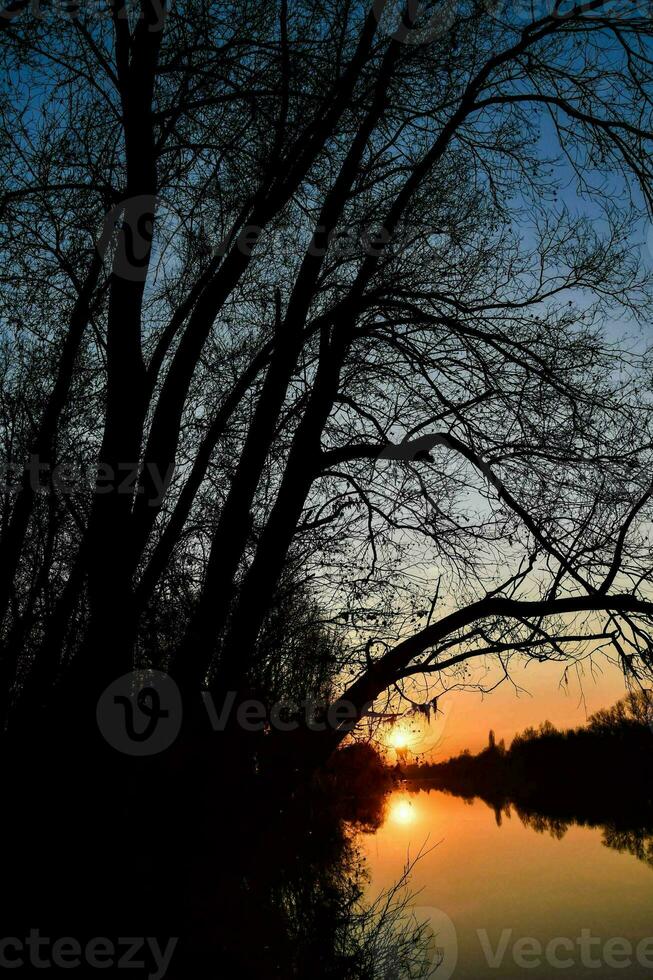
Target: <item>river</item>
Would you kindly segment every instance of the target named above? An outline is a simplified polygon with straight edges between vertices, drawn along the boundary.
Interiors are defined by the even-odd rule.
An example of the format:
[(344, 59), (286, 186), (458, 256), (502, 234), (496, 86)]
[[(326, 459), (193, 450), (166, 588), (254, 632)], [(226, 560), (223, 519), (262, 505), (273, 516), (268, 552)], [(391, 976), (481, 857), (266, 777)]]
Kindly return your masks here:
[(408, 784), (393, 791), (386, 804), (382, 825), (373, 833), (360, 833), (358, 841), (370, 878), (368, 893), (372, 897), (399, 879), (407, 862), (416, 860), (410, 877), (411, 903), (419, 922), (426, 922), (435, 936), (430, 947), (437, 980), (472, 980), (552, 977), (639, 978), (653, 974), (653, 838), (630, 831), (621, 832), (614, 827), (592, 828), (533, 816), (520, 818), (513, 808), (498, 813), (480, 799), (472, 802), (439, 791), (413, 788)]

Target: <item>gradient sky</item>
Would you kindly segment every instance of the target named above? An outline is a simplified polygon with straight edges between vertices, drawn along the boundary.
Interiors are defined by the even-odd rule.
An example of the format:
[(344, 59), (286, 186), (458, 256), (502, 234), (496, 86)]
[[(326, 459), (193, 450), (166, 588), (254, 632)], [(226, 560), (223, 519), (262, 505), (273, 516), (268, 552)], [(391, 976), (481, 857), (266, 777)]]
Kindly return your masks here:
[(603, 657), (596, 657), (593, 671), (589, 662), (578, 666), (579, 674), (570, 670), (568, 686), (562, 685), (563, 665), (555, 663), (514, 663), (511, 670), (513, 679), (521, 690), (506, 682), (489, 694), (483, 695), (475, 691), (455, 691), (441, 700), (442, 713), (429, 727), (412, 740), (414, 751), (423, 751), (435, 760), (441, 760), (468, 748), (474, 753), (487, 745), (489, 729), (494, 729), (497, 740), (504, 738), (508, 746), (515, 734), (530, 726), (536, 727), (547, 719), (558, 727), (573, 727), (584, 724), (590, 714), (619, 700), (627, 692), (622, 671)]

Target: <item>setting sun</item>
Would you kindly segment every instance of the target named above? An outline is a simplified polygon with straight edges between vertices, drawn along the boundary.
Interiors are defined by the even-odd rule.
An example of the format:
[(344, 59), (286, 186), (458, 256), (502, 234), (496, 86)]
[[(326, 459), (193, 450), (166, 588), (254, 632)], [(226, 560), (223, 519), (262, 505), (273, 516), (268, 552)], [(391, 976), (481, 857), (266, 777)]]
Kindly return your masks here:
[(388, 740), (388, 744), (395, 749), (402, 749), (408, 747), (409, 743), (409, 738), (406, 732), (400, 729), (394, 729), (389, 735)]

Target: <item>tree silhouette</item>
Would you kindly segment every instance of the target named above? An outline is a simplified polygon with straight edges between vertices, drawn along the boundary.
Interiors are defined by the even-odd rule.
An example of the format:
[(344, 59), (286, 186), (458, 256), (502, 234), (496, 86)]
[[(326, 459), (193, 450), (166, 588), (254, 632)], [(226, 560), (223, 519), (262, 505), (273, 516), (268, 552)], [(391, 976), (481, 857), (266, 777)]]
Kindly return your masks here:
[(334, 639), (348, 652), (339, 669), (340, 691), (359, 711), (386, 692), (428, 701), (435, 687), (463, 684), (487, 657), (507, 673), (510, 655), (567, 662), (603, 650), (615, 656), (634, 680), (650, 671), (651, 402), (649, 354), (613, 324), (647, 322), (652, 283), (634, 243), (653, 193), (649, 18), (640, 6), (555, 0), (531, 17), (507, 4), (468, 0), (450, 9), (434, 3), (256, 0), (166, 7), (157, 0), (33, 7), (17, 0), (0, 13), (6, 94), (2, 111), (2, 435), (7, 474), (1, 530), (2, 701), (9, 730), (75, 698), (92, 715), (99, 692), (117, 676), (159, 658), (192, 700), (205, 685), (217, 695), (254, 689), (276, 668), (259, 648), (288, 568), (298, 570)]

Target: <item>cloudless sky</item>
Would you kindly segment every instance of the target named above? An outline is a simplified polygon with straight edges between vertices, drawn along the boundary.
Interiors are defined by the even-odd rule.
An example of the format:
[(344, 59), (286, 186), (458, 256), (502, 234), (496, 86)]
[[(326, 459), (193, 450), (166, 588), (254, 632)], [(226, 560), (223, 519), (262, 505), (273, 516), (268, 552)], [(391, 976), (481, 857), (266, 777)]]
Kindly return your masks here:
[(515, 734), (530, 726), (536, 727), (546, 719), (561, 728), (583, 725), (590, 714), (619, 700), (626, 692), (624, 677), (618, 666), (612, 664), (603, 656), (596, 656), (593, 672), (589, 661), (579, 666), (580, 677), (573, 670), (568, 673), (569, 685), (561, 684), (564, 666), (558, 663), (514, 662), (511, 668), (511, 676), (520, 689), (506, 682), (489, 694), (483, 695), (475, 691), (457, 691), (449, 694), (441, 701), (443, 712), (431, 726), (422, 746), (434, 760), (441, 760), (468, 748), (475, 753), (487, 745), (489, 729), (494, 729), (497, 740), (504, 738), (508, 746)]

